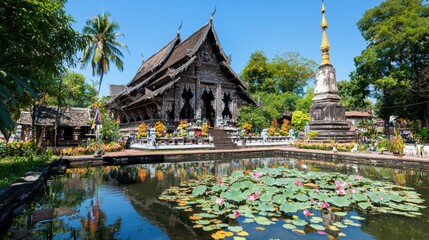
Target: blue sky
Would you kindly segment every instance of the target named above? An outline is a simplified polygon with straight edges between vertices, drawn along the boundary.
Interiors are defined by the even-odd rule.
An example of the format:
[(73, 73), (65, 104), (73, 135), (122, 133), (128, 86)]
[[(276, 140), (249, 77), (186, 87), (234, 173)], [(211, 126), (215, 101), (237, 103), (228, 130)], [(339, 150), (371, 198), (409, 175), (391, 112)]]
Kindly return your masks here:
[[(104, 78), (100, 94), (108, 95), (108, 84), (126, 84), (133, 78), (142, 62), (142, 54), (146, 60), (171, 40), (175, 35), (182, 20), (181, 38), (185, 39), (209, 20), (211, 14), (216, 6), (217, 10), (213, 19), (215, 28), (224, 51), (228, 55), (232, 54), (232, 67), (238, 74), (243, 69), (252, 53), (258, 50), (263, 50), (270, 59), (277, 53), (283, 53), (291, 51), (300, 52), (302, 56), (320, 63), (321, 59), (320, 46), (321, 42), (320, 15), (321, 1), (317, 0), (272, 0), (266, 1), (258, 0), (127, 0), (69, 0), (66, 6), (67, 13), (72, 15), (76, 21), (73, 25), (76, 31), (81, 31), (87, 19), (104, 12), (110, 12), (113, 19), (120, 24), (120, 31), (126, 36), (118, 39), (128, 46), (130, 53), (125, 53), (124, 64), (124, 71), (120, 72), (113, 66), (108, 74)], [(327, 32), (331, 47), (330, 56), (337, 73), (337, 81), (349, 79), (349, 74), (354, 68), (353, 58), (359, 55), (365, 48), (365, 42), (356, 26), (357, 21), (362, 17), (365, 11), (380, 4), (383, 0), (325, 0), (326, 15), (329, 26)], [(75, 68), (74, 71), (84, 74), (88, 81), (99, 80), (98, 76), (92, 77), (90, 66), (86, 69)]]

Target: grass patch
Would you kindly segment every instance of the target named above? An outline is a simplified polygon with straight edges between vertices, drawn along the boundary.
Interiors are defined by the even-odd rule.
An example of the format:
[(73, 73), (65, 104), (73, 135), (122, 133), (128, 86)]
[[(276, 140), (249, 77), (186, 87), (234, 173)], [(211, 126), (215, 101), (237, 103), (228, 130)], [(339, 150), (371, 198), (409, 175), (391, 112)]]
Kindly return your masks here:
[(43, 165), (47, 164), (53, 161), (57, 157), (47, 154), (42, 154), (38, 156), (32, 158), (28, 157), (12, 156), (7, 156), (0, 159), (0, 187), (4, 187), (12, 183), (21, 177), (25, 175), (26, 172), (34, 170), (39, 167)]

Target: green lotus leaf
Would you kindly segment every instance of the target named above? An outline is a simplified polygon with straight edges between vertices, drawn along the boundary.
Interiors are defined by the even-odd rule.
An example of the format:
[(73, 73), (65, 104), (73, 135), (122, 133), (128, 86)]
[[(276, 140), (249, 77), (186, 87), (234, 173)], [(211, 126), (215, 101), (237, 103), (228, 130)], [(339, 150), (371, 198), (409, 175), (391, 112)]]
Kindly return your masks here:
[(328, 201), (333, 204), (339, 207), (347, 207), (351, 204), (350, 200), (349, 200), (345, 197), (341, 197), (335, 196), (337, 197), (331, 197)]
[(244, 174), (242, 170), (236, 170), (238, 171), (234, 171), (231, 175), (231, 177), (235, 178), (239, 178), (244, 176)]
[(335, 215), (343, 217), (348, 215), (348, 213), (346, 212), (334, 212)]
[(261, 182), (262, 182), (267, 185), (270, 186), (272, 186), (276, 184), (276, 182), (274, 178), (266, 176), (265, 176), (261, 178)]
[(242, 190), (240, 189), (244, 188), (244, 184), (241, 182), (236, 182), (232, 185), (231, 185), (230, 189), (235, 190)]
[(217, 215), (206, 213), (200, 213), (199, 216), (203, 218), (212, 218), (219, 217)]
[(272, 204), (268, 203), (260, 203), (259, 206), (259, 210), (262, 211), (266, 212), (267, 211), (274, 211), (275, 209)]
[(344, 228), (348, 227), (344, 225), (340, 222), (335, 222), (331, 224), (339, 228)]
[(377, 193), (373, 192), (368, 192), (367, 194), (368, 196), (371, 200), (371, 202), (379, 203), (380, 201), (380, 197)]
[(197, 224), (203, 225), (207, 225), (211, 223), (210, 221), (206, 220), (198, 220), (194, 222)]
[(261, 195), (260, 196), (260, 200), (264, 202), (268, 202), (272, 200), (272, 195), (265, 193)]
[(356, 193), (352, 195), (354, 200), (358, 202), (367, 201), (368, 197), (366, 194), (365, 194)]
[(257, 224), (262, 225), (266, 225), (264, 226), (271, 225), (275, 224), (275, 222), (268, 220), (266, 221), (256, 221)]
[(229, 226), (228, 229), (229, 231), (237, 233), (238, 232), (243, 231), (243, 228), (240, 226)]
[(296, 226), (288, 223), (282, 225), (283, 228), (291, 230), (296, 229)]
[(302, 202), (310, 200), (308, 199), (310, 198), (306, 195), (302, 194), (299, 194), (295, 196), (295, 200), (296, 198), (297, 200)]
[(286, 190), (284, 193), (283, 191), (282, 197), (286, 199), (286, 198), (290, 198), (294, 196), (295, 195), (295, 191), (290, 189)]
[(373, 207), (373, 205), (369, 202), (361, 202), (357, 204), (359, 205), (358, 206), (363, 209), (367, 209), (369, 207)]
[(358, 216), (352, 216), (349, 218), (353, 219), (358, 220), (365, 220), (365, 218)]
[(234, 236), (233, 239), (236, 240), (246, 240), (246, 238), (244, 237), (238, 237)]
[(310, 222), (315, 223), (319, 223), (323, 222), (323, 219), (320, 217), (312, 217), (310, 220)]
[(280, 191), (279, 188), (274, 186), (269, 186), (271, 187), (267, 187), (265, 190), (267, 191), (265, 192), (271, 195), (275, 195), (274, 194), (279, 192)]
[(322, 231), (326, 230), (327, 229), (323, 226), (318, 224), (310, 224), (309, 226), (315, 229), (315, 230)]
[(328, 201), (329, 197), (330, 196), (324, 193), (319, 193), (317, 199), (319, 199), (321, 201)]
[(274, 197), (272, 201), (277, 204), (281, 204), (285, 202), (287, 200), (281, 195), (278, 195), (274, 196)]
[(290, 179), (286, 178), (278, 178), (280, 179), (276, 179), (275, 185), (280, 186), (282, 186), (286, 185), (286, 186), (292, 183), (292, 181)]
[(232, 190), (227, 191), (224, 197), (228, 200), (233, 200), (231, 201), (239, 202), (245, 199), (246, 197), (246, 195), (242, 194), (242, 192), (238, 190), (230, 189)]
[(249, 181), (244, 181), (243, 184), (244, 188), (250, 188), (255, 184), (253, 182)]
[(215, 225), (219, 228), (225, 228), (229, 227), (229, 225), (225, 223), (222, 223)]
[(294, 220), (293, 219), (292, 224), (293, 224), (297, 226), (306, 226), (307, 224), (308, 223), (304, 220), (298, 219)]
[(256, 221), (252, 218), (245, 218), (243, 221), (243, 223), (251, 223)]
[(204, 194), (205, 194), (205, 193), (207, 189), (207, 187), (203, 185), (198, 185), (200, 186), (195, 187), (192, 192), (192, 195), (197, 196)]
[(225, 185), (215, 184), (212, 188), (211, 190), (217, 192), (221, 191), (225, 191), (227, 188)]
[(202, 228), (204, 231), (213, 231), (213, 230), (217, 229), (217, 226), (213, 225), (209, 225), (211, 226), (206, 226)]
[(287, 202), (282, 204), (281, 204), (279, 208), (282, 211), (286, 213), (294, 213), (298, 211), (298, 209), (296, 205), (297, 204)]

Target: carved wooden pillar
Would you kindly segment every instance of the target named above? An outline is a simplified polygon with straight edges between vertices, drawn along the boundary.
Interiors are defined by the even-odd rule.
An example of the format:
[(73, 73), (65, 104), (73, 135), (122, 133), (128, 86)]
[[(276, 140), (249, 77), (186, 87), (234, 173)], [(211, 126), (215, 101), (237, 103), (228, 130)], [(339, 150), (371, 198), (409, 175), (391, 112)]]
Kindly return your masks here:
[(216, 112), (215, 126), (218, 126), (218, 119), (222, 119), (222, 110), (223, 112), (222, 105), (222, 87), (219, 83), (217, 86), (216, 84), (215, 99), (215, 104), (214, 108)]

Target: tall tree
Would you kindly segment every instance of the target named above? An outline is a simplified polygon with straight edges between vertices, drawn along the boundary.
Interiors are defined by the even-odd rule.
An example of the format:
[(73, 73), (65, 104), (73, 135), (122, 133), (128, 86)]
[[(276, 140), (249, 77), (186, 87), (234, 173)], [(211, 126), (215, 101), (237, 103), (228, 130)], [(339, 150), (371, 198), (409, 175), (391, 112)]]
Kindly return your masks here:
[(66, 66), (74, 65), (76, 51), (82, 46), (79, 34), (72, 29), (71, 24), (73, 20), (71, 16), (66, 14), (64, 7), (66, 0), (1, 0), (0, 5), (0, 131), (7, 137), (15, 126), (13, 122), (12, 115), (19, 112), (20, 108), (31, 106), (35, 97), (36, 97), (55, 81)]
[(420, 0), (386, 0), (379, 5), (367, 11), (358, 23), (358, 27), (367, 43), (367, 47), (360, 56), (355, 58), (356, 72), (356, 81), (366, 92), (369, 85), (373, 85), (380, 109), (380, 115), (386, 118), (390, 115), (396, 115), (416, 119), (423, 119), (429, 125), (429, 80), (426, 74), (429, 68), (429, 43), (428, 39), (429, 33), (429, 7)]
[(307, 85), (308, 81), (314, 77), (314, 73), (317, 65), (314, 61), (306, 59), (297, 52), (290, 52), (276, 55), (270, 62), (263, 51), (257, 51), (252, 53), (249, 61), (241, 73), (242, 78), (248, 83), (250, 87), (249, 91), (252, 93), (260, 92), (271, 93), (280, 93), (293, 92), (297, 94), (303, 94), (303, 88)]
[(123, 71), (123, 63), (122, 59), (124, 56), (121, 50), (128, 50), (127, 46), (117, 40), (117, 37), (124, 35), (118, 31), (120, 27), (118, 23), (110, 19), (110, 13), (104, 13), (87, 20), (86, 25), (83, 29), (84, 36), (87, 41), (87, 46), (84, 51), (82, 62), (84, 67), (89, 62), (91, 62), (93, 76), (98, 75), (100, 76), (98, 91), (99, 94), (104, 75), (110, 70), (110, 62), (113, 62), (120, 71)]
[[(62, 89), (67, 89), (67, 91), (61, 91), (54, 95), (47, 93), (42, 96), (42, 101), (48, 105), (55, 106), (58, 104), (58, 97), (60, 98), (61, 106), (64, 107), (81, 107), (83, 108), (90, 107), (97, 95), (97, 90), (94, 86), (90, 84), (85, 81), (85, 77), (81, 74), (76, 73), (68, 71), (61, 75), (58, 81), (61, 81)], [(59, 82), (55, 85), (58, 86)]]

